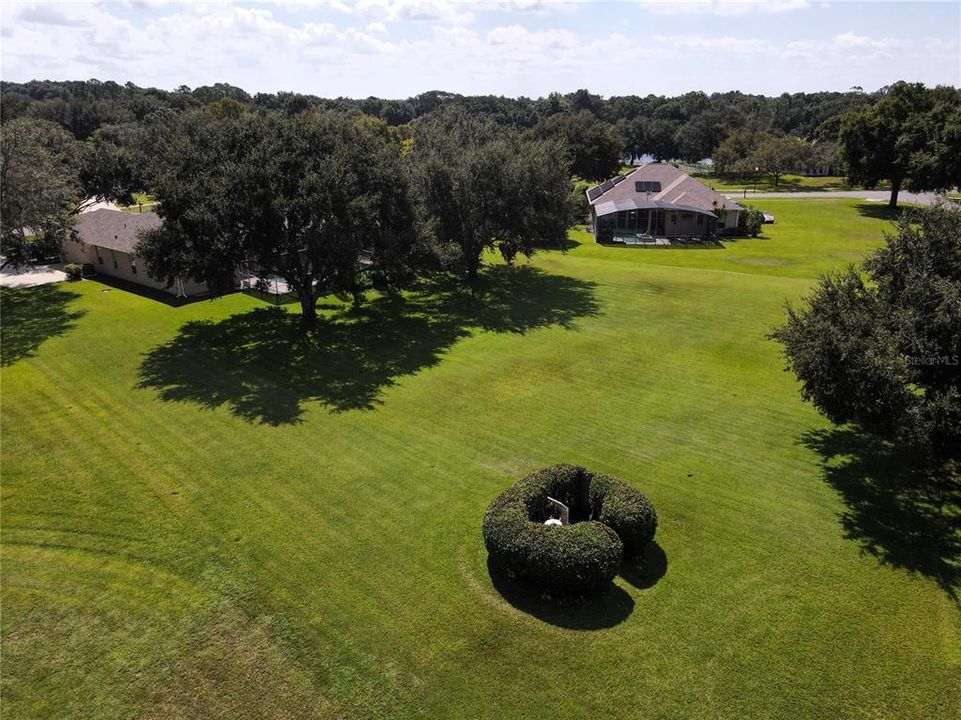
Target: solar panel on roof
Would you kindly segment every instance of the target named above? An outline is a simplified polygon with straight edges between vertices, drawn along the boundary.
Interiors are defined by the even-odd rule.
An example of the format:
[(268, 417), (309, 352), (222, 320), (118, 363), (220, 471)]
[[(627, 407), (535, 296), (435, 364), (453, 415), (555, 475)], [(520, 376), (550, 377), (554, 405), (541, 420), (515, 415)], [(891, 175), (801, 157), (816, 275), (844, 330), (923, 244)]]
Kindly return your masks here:
[(613, 177), (613, 182), (615, 185), (626, 179), (626, 175), (620, 175), (614, 178)]
[(613, 187), (614, 187), (614, 182), (611, 180), (604, 182), (600, 187), (603, 193), (609, 190)]
[(651, 192), (656, 193), (661, 192), (661, 181), (635, 181), (635, 191), (639, 193), (646, 192)]
[(603, 192), (600, 187), (595, 187), (588, 189), (587, 194), (590, 201), (594, 200), (598, 197), (603, 194)]

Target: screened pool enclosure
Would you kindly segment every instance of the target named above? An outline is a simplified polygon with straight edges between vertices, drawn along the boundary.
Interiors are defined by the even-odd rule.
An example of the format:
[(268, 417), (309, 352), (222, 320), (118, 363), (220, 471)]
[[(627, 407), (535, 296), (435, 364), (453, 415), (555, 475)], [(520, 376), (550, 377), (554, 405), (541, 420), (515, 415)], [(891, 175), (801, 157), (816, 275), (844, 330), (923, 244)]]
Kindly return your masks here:
[(594, 207), (595, 237), (599, 243), (626, 242), (654, 243), (659, 238), (709, 238), (717, 232), (717, 217), (712, 213), (694, 207), (650, 200), (625, 199), (600, 203)]

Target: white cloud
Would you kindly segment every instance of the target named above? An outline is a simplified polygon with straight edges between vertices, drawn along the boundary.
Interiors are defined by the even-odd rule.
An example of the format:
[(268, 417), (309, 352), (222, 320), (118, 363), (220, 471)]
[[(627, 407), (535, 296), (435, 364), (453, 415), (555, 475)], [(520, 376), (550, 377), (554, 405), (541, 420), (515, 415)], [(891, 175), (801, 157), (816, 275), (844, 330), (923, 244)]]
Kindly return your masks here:
[(740, 0), (641, 0), (639, 4), (645, 9), (653, 13), (669, 15), (684, 14), (701, 14), (740, 15), (753, 12), (779, 13), (805, 9), (811, 6), (808, 0), (756, 0), (752, 1)]
[(89, 25), (89, 21), (81, 14), (70, 11), (70, 5), (63, 9), (53, 5), (36, 4), (23, 7), (15, 16), (17, 21), (34, 25), (73, 26)]
[(345, 2), (341, 0), (271, 0), (276, 4), (286, 9), (293, 11), (307, 11), (319, 8), (329, 8), (340, 12), (347, 13), (353, 12), (353, 7), (349, 2)]
[(530, 31), (520, 25), (512, 25), (493, 29), (487, 35), (487, 40), (491, 45), (508, 46), (514, 48), (525, 48), (537, 51), (569, 50), (577, 47), (580, 42), (576, 35), (566, 30), (552, 30)]
[(479, 11), (500, 11), (514, 13), (533, 13), (566, 12), (573, 11), (584, 4), (584, 0), (479, 0), (471, 4)]
[(542, 14), (552, 12), (570, 12), (583, 5), (586, 0), (299, 0), (261, 0), (266, 3), (276, 3), (291, 11), (307, 11), (319, 8), (328, 8), (347, 14), (359, 14), (387, 22), (408, 21), (437, 21), (469, 24), (478, 12), (500, 11), (505, 13)]
[[(545, 12), (570, 5), (531, 0), (362, 0), (342, 10), (339, 0), (285, 0), (279, 4), (246, 4), (224, 0), (200, 4), (175, 2), (141, 11), (111, 3), (59, 4), (13, 3), (1, 3), (4, 80), (101, 78), (164, 87), (230, 82), (253, 92), (289, 89), (321, 95), (405, 97), (428, 89), (533, 96), (585, 87), (603, 94), (678, 93), (693, 89), (768, 92), (844, 88), (855, 85), (873, 89), (899, 78), (960, 85), (958, 35), (932, 29), (932, 37), (902, 37), (895, 31), (878, 35), (865, 27), (784, 31), (777, 36), (740, 30), (741, 22), (719, 24), (706, 17), (694, 31), (695, 19), (679, 23), (647, 18), (651, 23), (581, 23), (582, 16)], [(606, 3), (589, 12), (622, 17), (625, 4)], [(690, 33), (655, 31), (656, 24), (693, 28)], [(291, 2), (303, 9), (311, 3), (315, 11), (290, 13)], [(507, 5), (517, 13), (503, 18)]]
[(727, 35), (721, 36), (707, 36), (698, 34), (690, 35), (654, 36), (653, 40), (667, 47), (703, 50), (711, 52), (731, 53), (741, 55), (770, 53), (774, 47), (769, 40), (754, 38), (740, 38)]
[(467, 4), (450, 0), (358, 0), (354, 6), (356, 12), (372, 21), (393, 22), (411, 21), (416, 22), (442, 22), (456, 24), (469, 24), (474, 17)]
[[(893, 58), (895, 53), (909, 51), (915, 58), (919, 54), (929, 55), (932, 50), (936, 52), (948, 50), (937, 44), (919, 43), (912, 49), (911, 44), (904, 40), (889, 37), (875, 38), (849, 31), (825, 40), (806, 40), (794, 41), (787, 44), (781, 54), (785, 59), (802, 59), (822, 65), (869, 60), (880, 60)], [(958, 46), (954, 44), (955, 52)]]

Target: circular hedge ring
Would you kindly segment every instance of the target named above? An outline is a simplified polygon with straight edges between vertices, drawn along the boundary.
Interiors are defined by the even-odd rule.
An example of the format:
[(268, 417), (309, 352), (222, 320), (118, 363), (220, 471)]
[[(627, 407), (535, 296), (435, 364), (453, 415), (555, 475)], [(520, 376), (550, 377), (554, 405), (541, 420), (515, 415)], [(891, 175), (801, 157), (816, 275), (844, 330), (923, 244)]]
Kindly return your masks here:
[[(573, 465), (559, 464), (542, 469), (521, 480), (494, 499), (486, 511), (483, 522), (483, 535), (492, 568), (522, 579), (552, 594), (581, 594), (598, 590), (608, 585), (618, 571), (623, 557), (637, 557), (654, 537), (657, 525), (657, 515), (645, 496), (621, 481)], [(570, 508), (570, 525), (544, 525), (549, 516), (548, 497), (559, 500)]]

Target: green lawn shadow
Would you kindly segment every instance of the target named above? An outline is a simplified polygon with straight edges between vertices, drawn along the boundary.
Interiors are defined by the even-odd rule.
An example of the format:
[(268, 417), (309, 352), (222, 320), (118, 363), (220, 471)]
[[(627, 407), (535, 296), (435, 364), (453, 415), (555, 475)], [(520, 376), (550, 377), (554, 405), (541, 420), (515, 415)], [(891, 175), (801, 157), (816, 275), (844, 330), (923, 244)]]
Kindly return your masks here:
[(396, 383), (397, 379), (437, 364), (445, 353), (456, 341), (477, 331), (522, 334), (540, 328), (556, 326), (572, 329), (577, 319), (598, 314), (593, 283), (544, 272), (531, 266), (496, 266), (487, 270), (470, 289), (451, 279), (425, 281), (405, 296), (381, 296), (355, 308), (338, 309), (320, 319), (314, 328), (304, 327), (297, 314), (277, 307), (258, 308), (217, 322), (197, 321), (186, 323), (172, 340), (149, 351), (140, 365), (138, 388), (155, 390), (164, 401), (193, 402), (207, 408), (227, 406), (233, 414), (250, 421), (276, 425), (299, 422), (306, 401), (318, 401), (333, 411), (368, 410), (379, 406), (383, 391)]
[(663, 549), (656, 541), (652, 541), (647, 546), (640, 557), (630, 560), (625, 560), (619, 574), (627, 582), (639, 589), (648, 589), (652, 587), (666, 574), (668, 566), (668, 559)]
[(0, 292), (0, 316), (2, 320), (0, 331), (0, 365), (7, 366), (25, 358), (34, 356), (42, 343), (48, 339), (67, 333), (86, 312), (81, 310), (71, 310), (69, 305), (81, 295), (64, 287), (62, 283), (52, 283), (38, 286), (18, 288), (3, 288)]
[(845, 536), (858, 542), (864, 551), (886, 564), (923, 575), (933, 580), (957, 603), (961, 583), (961, 478), (941, 476), (931, 469), (922, 455), (883, 441), (850, 427), (843, 427), (805, 433), (800, 442), (822, 455), (825, 480), (839, 492), (846, 506), (840, 517)]
[(105, 286), (111, 289), (116, 289), (173, 307), (179, 307), (213, 299), (212, 295), (205, 293), (183, 297), (159, 288), (150, 287), (121, 278), (99, 273), (95, 273), (84, 280), (86, 282), (94, 282)]
[(595, 630), (613, 627), (624, 621), (634, 609), (634, 600), (625, 590), (613, 584), (596, 596), (584, 598), (549, 598), (522, 582), (512, 579), (495, 567), (488, 557), (488, 570), (493, 586), (505, 601), (516, 609), (549, 624), (568, 629), (583, 630)]
[(906, 208), (902, 206), (892, 208), (888, 206), (887, 201), (882, 202), (870, 203), (867, 202), (856, 205), (857, 212), (862, 216), (881, 220), (894, 221), (898, 220)]
[[(592, 630), (612, 627), (624, 621), (634, 609), (634, 600), (627, 592), (613, 583), (598, 595), (584, 598), (549, 598), (521, 581), (510, 578), (488, 559), (488, 572), (495, 588), (506, 601), (515, 608), (550, 624), (569, 629)], [(666, 573), (668, 564), (665, 552), (657, 542), (651, 542), (641, 557), (623, 562), (619, 576), (632, 586), (642, 590), (652, 588)]]

